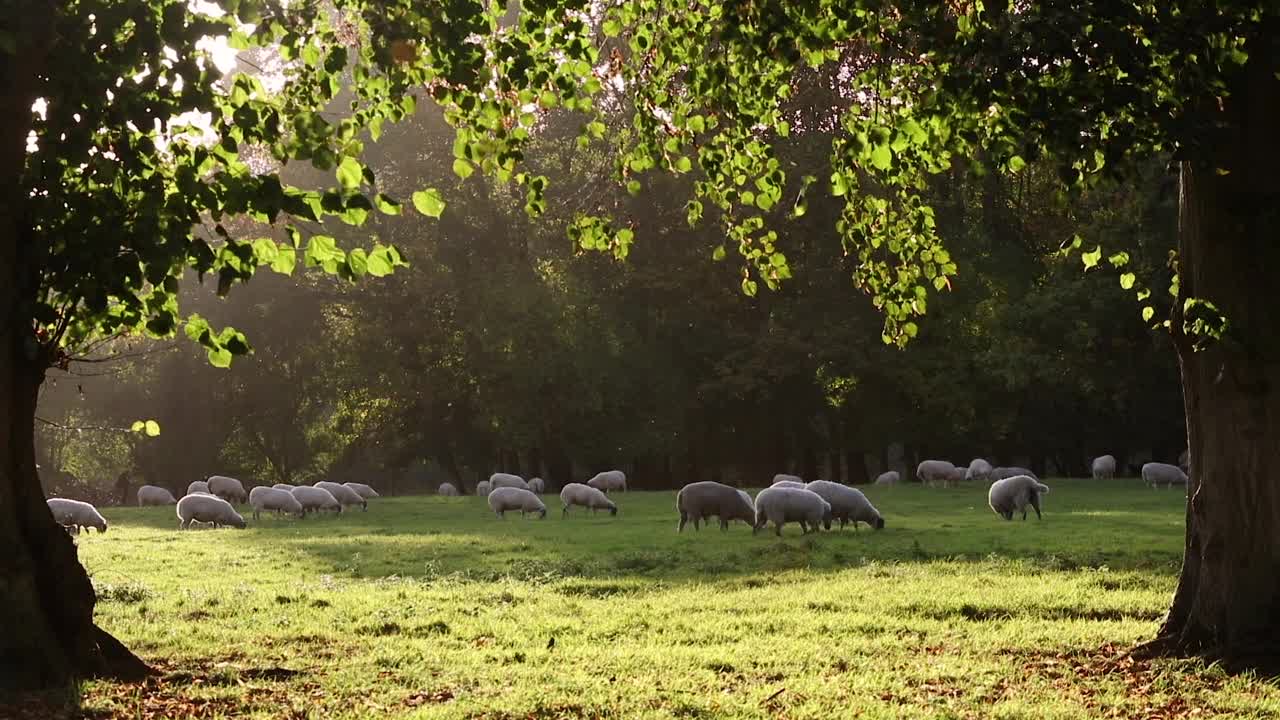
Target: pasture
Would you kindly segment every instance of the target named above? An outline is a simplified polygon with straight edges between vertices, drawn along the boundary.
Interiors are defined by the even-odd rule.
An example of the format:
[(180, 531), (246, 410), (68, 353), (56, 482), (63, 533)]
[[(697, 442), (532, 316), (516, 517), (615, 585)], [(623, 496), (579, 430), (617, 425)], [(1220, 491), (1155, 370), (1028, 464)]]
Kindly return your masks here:
[(889, 524), (884, 531), (831, 531), (802, 537), (798, 525), (753, 536), (746, 525), (677, 534), (673, 492), (615, 493), (620, 515), (560, 515), (558, 500), (549, 494), (547, 519), (494, 518), (480, 497), (410, 497), (373, 500), (368, 511), (300, 520), (265, 518), (238, 530), (177, 532), (172, 508), (106, 508), (110, 532), (79, 537), (80, 555), (99, 589), (98, 622), (166, 673), (142, 685), (85, 683), (77, 700), (90, 717), (422, 718), (887, 718), (1274, 717), (1280, 714), (1280, 692), (1270, 683), (1187, 662), (1135, 663), (1123, 651), (1154, 633), (1170, 598), (1181, 554), (1184, 499), (1180, 491), (1153, 491), (1135, 482), (1051, 481), (1043, 521), (1001, 521), (985, 505), (985, 485), (938, 490), (911, 486), (865, 488)]

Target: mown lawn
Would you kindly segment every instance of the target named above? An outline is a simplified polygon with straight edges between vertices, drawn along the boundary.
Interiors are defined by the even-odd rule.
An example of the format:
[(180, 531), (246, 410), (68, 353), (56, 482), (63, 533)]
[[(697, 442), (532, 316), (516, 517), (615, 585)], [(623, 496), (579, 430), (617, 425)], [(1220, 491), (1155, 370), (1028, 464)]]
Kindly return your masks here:
[(1280, 717), (1280, 691), (1270, 683), (1187, 662), (1134, 663), (1123, 651), (1154, 633), (1171, 593), (1181, 553), (1183, 500), (1179, 491), (1151, 491), (1134, 482), (1058, 481), (1045, 502), (1045, 520), (1002, 522), (985, 505), (985, 486), (943, 490), (907, 486), (866, 490), (888, 521), (885, 531), (829, 532), (802, 537), (794, 525), (780, 539), (737, 523), (728, 531), (675, 532), (674, 492), (618, 494), (619, 516), (561, 516), (553, 495), (547, 520), (494, 519), (481, 498), (418, 497), (374, 500), (368, 512), (299, 521), (268, 518), (237, 530), (179, 532), (172, 509), (106, 509), (110, 533), (79, 538), (81, 556), (99, 588), (98, 621), (167, 674), (143, 685), (85, 684), (78, 702), (93, 717), (431, 717), (468, 718), (687, 717), (893, 718)]

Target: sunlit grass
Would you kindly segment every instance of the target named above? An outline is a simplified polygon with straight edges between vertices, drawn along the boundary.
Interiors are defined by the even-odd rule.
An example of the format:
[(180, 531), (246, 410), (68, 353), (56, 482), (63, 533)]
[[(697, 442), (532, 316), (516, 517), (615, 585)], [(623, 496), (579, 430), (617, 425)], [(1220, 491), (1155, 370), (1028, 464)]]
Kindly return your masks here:
[(889, 523), (885, 530), (802, 535), (789, 526), (781, 539), (736, 523), (729, 531), (675, 532), (674, 492), (618, 494), (619, 516), (559, 516), (558, 499), (548, 495), (548, 519), (495, 519), (480, 498), (403, 498), (375, 500), (368, 511), (305, 520), (265, 519), (244, 530), (178, 532), (171, 509), (107, 509), (111, 532), (80, 538), (81, 557), (99, 585), (98, 622), (170, 674), (142, 689), (95, 682), (85, 687), (85, 707), (106, 713), (256, 717), (900, 717), (1174, 717), (1197, 708), (1205, 715), (1264, 717), (1280, 711), (1280, 695), (1272, 686), (1182, 662), (1112, 668), (1123, 649), (1153, 634), (1169, 599), (1181, 554), (1183, 499), (1174, 491), (1151, 491), (1134, 482), (1052, 481), (1043, 520), (1004, 522), (986, 507), (984, 486), (934, 491), (910, 486), (866, 489)]

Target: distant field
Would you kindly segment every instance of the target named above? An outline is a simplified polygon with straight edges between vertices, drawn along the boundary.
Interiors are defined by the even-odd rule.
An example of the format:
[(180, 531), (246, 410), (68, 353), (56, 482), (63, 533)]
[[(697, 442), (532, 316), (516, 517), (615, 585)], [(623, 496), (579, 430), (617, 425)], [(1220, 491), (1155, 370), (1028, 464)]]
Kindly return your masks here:
[(985, 506), (985, 488), (867, 487), (889, 527), (801, 536), (798, 526), (753, 536), (746, 525), (677, 534), (673, 493), (619, 493), (619, 516), (575, 514), (562, 521), (553, 495), (547, 520), (495, 519), (480, 498), (413, 497), (372, 501), (369, 511), (298, 521), (268, 518), (239, 530), (178, 532), (172, 509), (106, 509), (110, 532), (80, 537), (81, 556), (99, 587), (98, 622), (169, 674), (142, 687), (90, 682), (80, 701), (96, 717), (352, 717), (547, 718), (612, 717), (892, 718), (1273, 717), (1280, 715), (1280, 689), (1252, 678), (1230, 678), (1195, 663), (1136, 664), (1121, 657), (1123, 649), (1153, 634), (1170, 597), (1181, 553), (1184, 499), (1179, 491), (1152, 491), (1135, 482), (1058, 481), (1045, 501), (1045, 520), (1003, 522)]

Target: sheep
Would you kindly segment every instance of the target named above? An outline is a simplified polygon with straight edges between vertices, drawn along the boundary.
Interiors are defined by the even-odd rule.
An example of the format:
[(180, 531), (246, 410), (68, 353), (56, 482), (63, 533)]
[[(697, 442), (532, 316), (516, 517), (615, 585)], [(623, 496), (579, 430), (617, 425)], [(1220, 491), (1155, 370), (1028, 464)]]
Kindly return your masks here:
[(203, 480), (198, 480), (190, 483), (187, 489), (187, 495), (199, 493), (209, 494), (209, 487), (207, 481)]
[(225, 525), (230, 525), (243, 530), (247, 526), (244, 518), (225, 500), (214, 495), (204, 494), (189, 494), (178, 501), (176, 509), (177, 516), (180, 520), (180, 530), (189, 529), (193, 522), (210, 523), (216, 528)]
[[(782, 473), (777, 473), (773, 478), (770, 486), (776, 486), (780, 485), (786, 487), (794, 487), (794, 484), (804, 485), (805, 481), (800, 476)], [(783, 483), (793, 483), (793, 485), (783, 485)]]
[(744, 491), (713, 481), (701, 481), (687, 484), (677, 493), (676, 508), (680, 517), (677, 532), (682, 532), (686, 524), (691, 520), (696, 531), (700, 529), (699, 523), (711, 516), (718, 516), (721, 531), (727, 531), (731, 520), (741, 520), (754, 527), (755, 521), (755, 507), (750, 495)]
[(305, 513), (301, 504), (294, 496), (292, 492), (272, 487), (259, 486), (253, 488), (249, 494), (249, 503), (253, 509), (253, 516), (255, 520), (259, 519), (261, 511), (266, 510), (293, 514), (300, 518), (304, 517)]
[(94, 506), (86, 502), (68, 499), (56, 498), (48, 498), (47, 505), (56, 522), (65, 528), (78, 532), (82, 529), (95, 528), (101, 533), (106, 533), (108, 525), (105, 519)]
[(807, 484), (807, 489), (817, 494), (830, 504), (833, 519), (839, 519), (841, 529), (851, 521), (856, 531), (858, 521), (864, 522), (877, 530), (884, 529), (885, 523), (880, 513), (860, 490), (837, 483), (824, 480), (816, 480)]
[(875, 481), (875, 485), (887, 485), (898, 484), (900, 481), (900, 473), (897, 471), (886, 471), (878, 476)]
[(968, 478), (968, 471), (966, 467), (955, 466), (949, 475), (946, 482), (947, 486), (957, 487)]
[(755, 497), (756, 517), (753, 527), (753, 534), (770, 522), (775, 523), (775, 533), (781, 537), (781, 527), (787, 522), (796, 521), (800, 523), (804, 534), (816, 531), (821, 524), (830, 530), (832, 518), (832, 507), (826, 500), (809, 490), (784, 487), (771, 487), (763, 490)]
[(806, 482), (801, 481), (785, 479), (783, 480), (775, 480), (770, 487), (799, 489), (806, 489)]
[(1116, 466), (1116, 460), (1114, 456), (1108, 454), (1095, 458), (1091, 463), (1092, 477), (1096, 480), (1108, 480), (1115, 478)]
[(369, 485), (355, 482), (345, 482), (344, 485), (352, 490), (366, 500), (380, 497), (380, 494)]
[(338, 483), (326, 481), (321, 481), (314, 484), (314, 487), (320, 488), (328, 491), (343, 507), (360, 505), (364, 511), (367, 511), (367, 500), (362, 497), (357, 493), (344, 485)]
[(536, 494), (541, 494), (545, 493), (545, 482), (542, 478), (536, 477), (528, 480), (529, 489)]
[(559, 496), (563, 504), (562, 517), (566, 515), (571, 505), (579, 505), (590, 509), (593, 513), (599, 509), (607, 509), (611, 515), (617, 515), (617, 507), (601, 490), (579, 483), (568, 483), (562, 489)]
[(620, 470), (611, 470), (598, 473), (585, 484), (607, 493), (612, 490), (621, 490), (625, 492), (627, 488), (626, 475)]
[(306, 486), (299, 486), (292, 489), (291, 493), (299, 502), (306, 512), (318, 512), (322, 510), (332, 510), (338, 513), (342, 512), (342, 505), (330, 492), (320, 487)]
[(528, 490), (529, 486), (527, 482), (519, 476), (507, 473), (495, 473), (490, 476), (489, 481), (491, 489), (503, 487), (510, 487)]
[(476, 496), (487, 497), (491, 490), (491, 483), (486, 480), (481, 480), (476, 487)]
[(1179, 455), (1178, 462), (1178, 467), (1185, 473), (1189, 474), (1191, 467), (1191, 457), (1189, 448), (1187, 448)]
[(273, 489), (281, 490), (292, 493), (292, 491), (296, 486), (290, 484), (284, 483), (277, 483), (272, 486)]
[(995, 467), (988, 477), (992, 480), (999, 480), (1021, 475), (1024, 475), (1038, 480), (1038, 476), (1029, 469), (1020, 467)]
[(1015, 512), (1022, 512), (1022, 520), (1026, 521), (1026, 508), (1030, 505), (1035, 511), (1038, 519), (1041, 519), (1040, 495), (1048, 493), (1051, 488), (1038, 482), (1034, 477), (1027, 475), (1017, 475), (998, 480), (992, 484), (989, 490), (989, 505), (994, 512), (1008, 521), (1012, 519)]
[(948, 484), (952, 479), (955, 467), (951, 462), (938, 460), (924, 460), (917, 467), (917, 479), (926, 485), (937, 483), (944, 485)]
[(139, 506), (159, 506), (172, 505), (176, 504), (177, 500), (170, 491), (162, 487), (151, 485), (143, 485), (138, 490), (136, 495)]
[(990, 475), (993, 468), (989, 462), (982, 458), (976, 458), (971, 461), (963, 478), (967, 481), (986, 481)]
[(545, 518), (547, 510), (545, 504), (533, 493), (526, 489), (513, 487), (496, 487), (488, 494), (488, 504), (498, 518), (505, 519), (504, 513), (509, 510), (519, 510), (524, 517), (528, 513), (538, 513), (540, 519)]
[(207, 478), (209, 492), (229, 502), (240, 504), (247, 502), (248, 496), (244, 486), (239, 480), (225, 476), (214, 475)]
[(459, 491), (455, 486), (445, 481), (438, 486), (437, 493), (442, 496), (459, 496)]
[(1188, 475), (1177, 466), (1164, 463), (1149, 462), (1143, 465), (1141, 469), (1141, 478), (1155, 490), (1162, 482), (1167, 487), (1171, 487), (1175, 484), (1186, 485), (1188, 481)]

